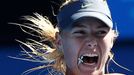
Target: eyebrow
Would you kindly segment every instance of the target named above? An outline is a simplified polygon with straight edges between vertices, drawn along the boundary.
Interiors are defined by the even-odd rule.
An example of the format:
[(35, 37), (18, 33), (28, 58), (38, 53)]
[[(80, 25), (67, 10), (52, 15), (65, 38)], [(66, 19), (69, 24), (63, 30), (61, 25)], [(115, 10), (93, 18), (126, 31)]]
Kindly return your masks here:
[(106, 25), (99, 25), (101, 26), (97, 26), (97, 28), (108, 28), (108, 26)]
[[(81, 24), (76, 24), (72, 25), (72, 28), (86, 28), (86, 26)], [(106, 25), (101, 25), (99, 26), (95, 27), (97, 28), (108, 28), (108, 26)]]
[(86, 26), (81, 24), (76, 24), (72, 25), (72, 28), (86, 28)]

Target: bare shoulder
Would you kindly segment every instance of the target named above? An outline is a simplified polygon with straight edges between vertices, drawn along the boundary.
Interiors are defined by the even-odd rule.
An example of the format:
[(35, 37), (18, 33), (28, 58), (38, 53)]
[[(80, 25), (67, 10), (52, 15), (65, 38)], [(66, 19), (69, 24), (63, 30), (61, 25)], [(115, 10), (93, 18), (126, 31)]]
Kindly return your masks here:
[(116, 73), (112, 73), (108, 74), (105, 75), (124, 75), (126, 74)]

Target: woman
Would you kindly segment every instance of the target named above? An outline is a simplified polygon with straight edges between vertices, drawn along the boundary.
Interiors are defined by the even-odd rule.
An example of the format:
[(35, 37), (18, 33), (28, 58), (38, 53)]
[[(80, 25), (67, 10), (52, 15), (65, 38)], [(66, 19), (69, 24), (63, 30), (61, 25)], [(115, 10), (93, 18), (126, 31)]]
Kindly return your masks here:
[(57, 24), (56, 28), (54, 28), (50, 21), (44, 17), (36, 13), (35, 14), (36, 17), (28, 16), (25, 17), (25, 19), (30, 21), (34, 23), (32, 24), (28, 24), (28, 26), (24, 25), (19, 25), (33, 30), (41, 35), (41, 40), (46, 40), (44, 41), (48, 43), (43, 43), (32, 40), (29, 40), (32, 42), (26, 43), (20, 42), (30, 48), (32, 50), (32, 54), (28, 53), (29, 56), (33, 59), (35, 59), (33, 55), (33, 54), (37, 56), (42, 58), (44, 60), (38, 60), (38, 61), (46, 63), (52, 63), (46, 65), (35, 68), (32, 69), (25, 72), (25, 73), (30, 71), (33, 70), (44, 68), (51, 67), (62, 73), (66, 75), (122, 75), (124, 74), (114, 73), (106, 73), (105, 70), (106, 66), (110, 60), (112, 60), (113, 54), (112, 56), (111, 50), (113, 46), (114, 42), (118, 35), (116, 31), (114, 30), (113, 29), (113, 24), (111, 16), (106, 0), (68, 0), (62, 5), (58, 14), (57, 17), (58, 24)]

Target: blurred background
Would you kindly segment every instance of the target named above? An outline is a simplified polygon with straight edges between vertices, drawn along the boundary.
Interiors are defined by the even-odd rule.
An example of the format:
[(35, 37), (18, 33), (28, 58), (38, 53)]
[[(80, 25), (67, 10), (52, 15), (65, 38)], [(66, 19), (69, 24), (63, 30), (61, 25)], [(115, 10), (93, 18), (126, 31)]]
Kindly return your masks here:
[[(28, 15), (33, 15), (34, 12), (38, 12), (38, 13), (43, 15), (44, 16), (48, 16), (55, 25), (55, 16), (54, 18), (52, 14), (52, 10), (51, 6), (52, 6), (57, 9), (57, 5), (51, 1), (53, 1), (58, 3), (61, 1), (57, 0), (46, 0), (40, 1), (34, 0), (1, 0), (0, 3), (0, 75), (21, 75), (21, 73), (35, 66), (43, 65), (40, 63), (36, 63), (25, 61), (13, 59), (8, 57), (9, 56), (19, 56), (21, 50), (22, 50), (19, 45), (20, 44), (16, 42), (15, 39), (24, 40), (27, 38), (31, 38), (32, 37), (22, 31), (19, 26), (8, 24), (10, 22), (21, 22), (20, 20), (21, 16)], [(108, 0), (109, 7), (110, 7), (114, 23), (117, 25), (119, 33), (120, 33), (118, 38), (115, 44), (113, 49), (114, 55), (114, 60), (121, 65), (133, 71), (134, 71), (134, 28), (134, 0)], [(111, 72), (115, 72), (124, 73), (127, 75), (134, 75), (134, 72), (132, 72), (125, 70), (111, 62), (109, 69)], [(39, 71), (38, 73), (37, 71), (29, 75), (38, 75)]]

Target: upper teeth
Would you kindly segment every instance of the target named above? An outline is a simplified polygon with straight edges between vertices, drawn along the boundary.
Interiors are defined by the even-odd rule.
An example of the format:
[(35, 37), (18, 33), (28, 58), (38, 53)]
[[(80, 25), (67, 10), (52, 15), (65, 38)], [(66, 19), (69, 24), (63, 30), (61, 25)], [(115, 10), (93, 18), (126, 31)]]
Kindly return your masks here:
[(94, 57), (99, 55), (96, 54), (85, 54), (83, 55), (79, 58), (83, 59), (83, 56)]

